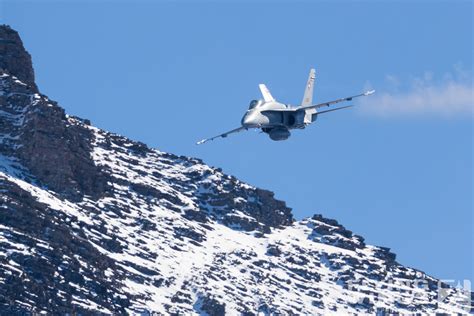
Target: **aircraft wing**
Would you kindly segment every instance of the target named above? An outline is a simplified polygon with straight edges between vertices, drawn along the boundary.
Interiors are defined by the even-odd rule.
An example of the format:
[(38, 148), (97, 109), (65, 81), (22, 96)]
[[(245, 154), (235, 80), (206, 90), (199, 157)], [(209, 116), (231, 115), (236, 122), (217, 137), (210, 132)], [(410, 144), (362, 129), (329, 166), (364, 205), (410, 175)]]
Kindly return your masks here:
[(346, 101), (350, 101), (354, 98), (364, 96), (368, 96), (374, 93), (375, 91), (376, 90), (371, 90), (361, 94), (348, 97), (342, 98), (335, 100), (323, 103), (312, 105), (302, 106), (295, 108), (298, 110), (306, 109), (310, 109), (312, 108), (317, 109), (325, 106), (329, 106), (334, 104)]
[[(313, 114), (315, 115), (319, 115), (325, 113), (343, 109), (355, 106), (353, 105), (349, 105), (347, 106), (343, 106), (326, 110), (318, 111), (315, 113)], [(266, 110), (261, 112), (262, 114), (274, 112), (296, 112), (294, 111), (302, 108), (294, 108), (292, 109), (284, 109)]]
[(228, 136), (229, 134), (236, 133), (247, 129), (244, 127), (240, 127), (238, 128), (237, 128), (227, 132), (221, 134), (213, 137), (201, 140), (195, 143), (198, 145), (208, 142), (220, 137), (224, 138)]
[(314, 114), (318, 114), (317, 115), (325, 113), (334, 111), (343, 109), (355, 106), (353, 105), (349, 105), (347, 106), (337, 107), (337, 108), (326, 110), (320, 111)]

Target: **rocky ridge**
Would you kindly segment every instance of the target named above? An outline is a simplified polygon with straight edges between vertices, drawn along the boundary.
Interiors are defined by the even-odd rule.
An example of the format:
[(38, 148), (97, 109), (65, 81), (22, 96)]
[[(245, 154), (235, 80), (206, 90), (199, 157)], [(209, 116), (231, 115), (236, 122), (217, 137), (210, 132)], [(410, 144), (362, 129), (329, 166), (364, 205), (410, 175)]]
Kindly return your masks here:
[(367, 245), (362, 237), (354, 234), (335, 221), (319, 215), (299, 221), (294, 220), (290, 209), (269, 191), (256, 188), (205, 164), (199, 159), (173, 155), (149, 148), (144, 144), (91, 126), (90, 121), (67, 115), (59, 105), (37, 91), (30, 57), (16, 32), (7, 26), (0, 26), (0, 314), (35, 312), (66, 313), (134, 313), (236, 315), (305, 314), (467, 313), (470, 294), (447, 286), (420, 271), (400, 265), (388, 248)]

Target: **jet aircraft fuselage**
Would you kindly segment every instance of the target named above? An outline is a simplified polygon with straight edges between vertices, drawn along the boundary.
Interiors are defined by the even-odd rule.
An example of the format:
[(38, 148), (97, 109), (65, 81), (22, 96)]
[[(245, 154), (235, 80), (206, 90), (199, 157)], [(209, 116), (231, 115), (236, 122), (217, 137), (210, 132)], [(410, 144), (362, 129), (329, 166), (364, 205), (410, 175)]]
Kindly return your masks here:
[(227, 137), (229, 134), (250, 129), (259, 129), (268, 134), (271, 139), (276, 141), (288, 139), (291, 135), (290, 130), (295, 129), (302, 129), (315, 121), (320, 114), (351, 107), (353, 105), (339, 107), (333, 109), (318, 111), (319, 108), (345, 101), (350, 101), (354, 98), (374, 94), (374, 90), (368, 91), (364, 93), (327, 102), (318, 104), (312, 104), (315, 75), (315, 70), (311, 68), (304, 95), (303, 100), (300, 106), (292, 106), (278, 102), (273, 97), (267, 87), (263, 84), (259, 84), (263, 99), (251, 101), (248, 109), (241, 120), (241, 126), (235, 129), (208, 139), (201, 140), (196, 144), (201, 144), (219, 137)]

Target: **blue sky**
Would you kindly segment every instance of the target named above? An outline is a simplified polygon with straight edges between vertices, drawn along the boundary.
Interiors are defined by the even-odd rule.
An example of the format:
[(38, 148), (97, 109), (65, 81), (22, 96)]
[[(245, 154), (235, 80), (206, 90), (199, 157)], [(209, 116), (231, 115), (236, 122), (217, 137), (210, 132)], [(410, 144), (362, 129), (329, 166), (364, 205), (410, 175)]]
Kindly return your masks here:
[[(144, 142), (163, 151), (202, 158), (205, 162), (254, 185), (272, 190), (292, 208), (297, 219), (319, 213), (337, 220), (373, 244), (391, 247), (401, 263), (418, 268), (442, 279), (473, 279), (473, 263), (472, 70), (472, 1), (431, 2), (393, 1), (382, 4), (371, 1), (349, 2), (254, 2), (233, 2), (225, 4), (214, 2), (67, 2), (2, 1), (1, 20), (19, 31), (27, 48), (32, 55), (38, 84), (42, 92), (60, 103), (68, 113), (91, 119), (94, 125)], [(260, 98), (257, 84), (266, 83), (277, 100), (297, 104), (301, 99), (310, 67), (317, 68), (315, 100), (325, 101), (359, 92), (373, 86), (378, 94), (351, 109), (325, 115), (304, 131), (296, 131), (287, 142), (273, 142), (266, 136), (252, 131), (199, 146), (194, 141), (238, 127), (242, 115), (251, 99)]]

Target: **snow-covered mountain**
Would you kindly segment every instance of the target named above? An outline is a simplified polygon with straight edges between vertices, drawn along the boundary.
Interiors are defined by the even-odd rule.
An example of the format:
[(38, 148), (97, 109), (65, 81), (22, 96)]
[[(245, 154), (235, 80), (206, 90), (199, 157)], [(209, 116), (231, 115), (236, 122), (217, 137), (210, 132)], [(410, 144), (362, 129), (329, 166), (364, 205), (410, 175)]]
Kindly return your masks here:
[(47, 312), (52, 314), (101, 312), (108, 314), (132, 313), (234, 315), (358, 314), (425, 313), (469, 313), (470, 294), (447, 286), (418, 270), (400, 265), (388, 248), (367, 245), (362, 237), (354, 234), (334, 220), (318, 215), (299, 221), (294, 220), (290, 209), (271, 192), (254, 187), (203, 163), (200, 159), (173, 155), (149, 148), (144, 144), (91, 126), (89, 121), (67, 115), (58, 104), (40, 93), (35, 83), (31, 60), (16, 32), (7, 26), (0, 27), (0, 315), (23, 314), (27, 312)]

